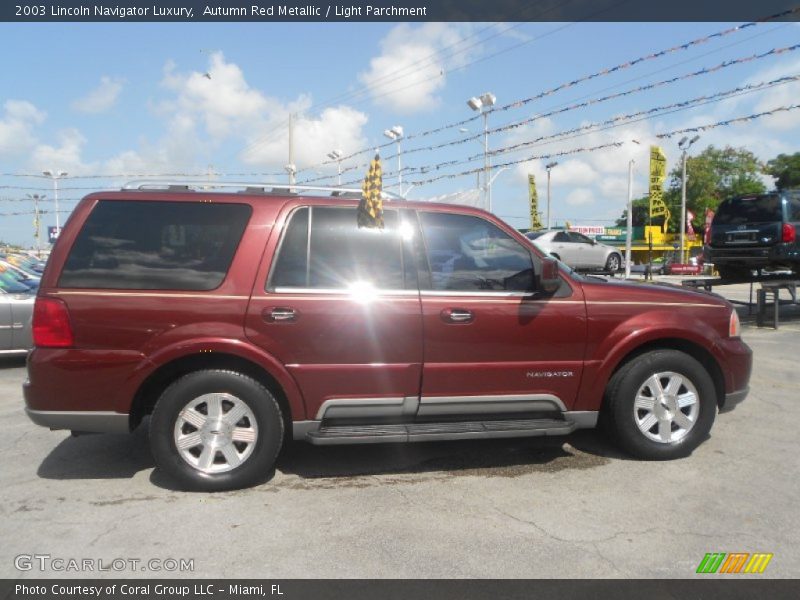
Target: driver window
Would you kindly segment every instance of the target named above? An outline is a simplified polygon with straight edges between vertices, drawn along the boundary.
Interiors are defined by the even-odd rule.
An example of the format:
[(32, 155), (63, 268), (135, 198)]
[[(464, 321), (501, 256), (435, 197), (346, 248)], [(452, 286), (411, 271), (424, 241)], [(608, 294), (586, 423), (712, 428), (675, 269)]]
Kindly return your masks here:
[(467, 215), (419, 212), (431, 276), (431, 290), (473, 291), (534, 291), (534, 274), (531, 255), (524, 247), (493, 224), (481, 218)]
[(566, 232), (560, 231), (555, 234), (555, 235), (553, 239), (554, 242), (567, 243), (571, 243), (572, 241)]

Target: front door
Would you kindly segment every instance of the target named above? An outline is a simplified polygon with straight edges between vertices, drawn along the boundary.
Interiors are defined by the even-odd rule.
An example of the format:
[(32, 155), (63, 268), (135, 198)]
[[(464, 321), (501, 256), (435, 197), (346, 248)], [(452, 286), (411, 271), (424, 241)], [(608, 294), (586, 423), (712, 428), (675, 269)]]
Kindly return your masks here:
[(420, 302), (415, 269), (404, 239), (405, 230), (399, 210), (385, 210), (385, 229), (360, 229), (357, 225), (356, 207), (315, 205), (289, 207), (277, 222), (284, 224), (278, 249), (272, 261), (267, 285), (254, 293), (248, 311), (246, 328), (248, 336), (283, 363), (295, 379), (304, 397), (307, 419), (408, 420), (417, 407), (422, 364), (422, 327)]
[(424, 240), (428, 272), (420, 275), (421, 294), (425, 337), (423, 373), (419, 417), (434, 418), (455, 414), (502, 415), (569, 410), (574, 402), (582, 373), (586, 331), (586, 310), (581, 290), (564, 282), (560, 291), (549, 297), (536, 292), (536, 282), (539, 260), (508, 231), (484, 218), (474, 215), (419, 211), (419, 218)]

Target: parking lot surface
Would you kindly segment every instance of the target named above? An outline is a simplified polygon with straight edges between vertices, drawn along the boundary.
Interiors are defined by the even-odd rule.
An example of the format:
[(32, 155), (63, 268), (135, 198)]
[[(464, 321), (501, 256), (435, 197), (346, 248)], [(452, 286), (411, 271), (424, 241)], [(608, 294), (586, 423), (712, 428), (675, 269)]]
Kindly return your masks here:
[[(82, 577), (81, 571), (17, 570), (15, 556), (45, 554), (55, 558), (93, 559), (107, 566), (116, 559), (194, 559), (194, 572), (141, 571), (141, 567), (97, 574), (110, 577), (161, 576), (313, 578), (382, 578), (691, 577), (707, 552), (763, 552), (775, 554), (761, 578), (800, 576), (800, 519), (797, 509), (800, 487), (798, 428), (800, 421), (800, 306), (785, 306), (780, 329), (757, 328), (743, 308), (744, 338), (755, 352), (749, 399), (730, 412), (719, 415), (709, 438), (691, 457), (671, 462), (641, 462), (629, 459), (597, 432), (585, 431), (562, 438), (336, 447), (294, 444), (269, 482), (249, 490), (215, 494), (180, 493), (154, 468), (144, 427), (130, 436), (94, 435), (75, 438), (35, 426), (24, 416), (21, 385), (25, 377), (24, 360), (0, 360), (0, 455), (4, 458), (0, 474), (0, 577)], [(737, 299), (748, 298), (745, 285), (719, 291)]]

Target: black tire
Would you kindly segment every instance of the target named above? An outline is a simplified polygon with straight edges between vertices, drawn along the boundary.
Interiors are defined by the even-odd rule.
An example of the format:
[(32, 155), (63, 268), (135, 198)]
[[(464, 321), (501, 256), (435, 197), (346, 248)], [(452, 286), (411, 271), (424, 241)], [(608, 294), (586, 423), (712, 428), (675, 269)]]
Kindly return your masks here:
[[(156, 405), (151, 418), (149, 435), (151, 449), (158, 468), (178, 483), (182, 489), (210, 492), (243, 488), (262, 482), (272, 471), (283, 440), (284, 428), (281, 412), (274, 395), (257, 381), (238, 372), (219, 370), (203, 370), (187, 374), (174, 382), (163, 392)], [(205, 472), (185, 460), (176, 446), (175, 427), (181, 411), (191, 402), (201, 396), (214, 393), (228, 394), (244, 404), (251, 411), (257, 427), (257, 437), (249, 455), (237, 466), (225, 472)], [(222, 457), (214, 453), (215, 461)]]
[(622, 263), (622, 258), (620, 254), (616, 253), (611, 253), (606, 261), (605, 270), (612, 274), (617, 272), (621, 269)]
[[(717, 408), (716, 390), (711, 377), (705, 368), (694, 358), (682, 352), (673, 350), (656, 350), (638, 356), (625, 365), (613, 376), (606, 389), (603, 410), (603, 423), (618, 444), (631, 455), (646, 460), (668, 460), (686, 456), (706, 439), (715, 419)], [(688, 429), (683, 437), (675, 441), (655, 441), (646, 435), (636, 423), (637, 414), (646, 414), (647, 410), (635, 411), (634, 404), (640, 388), (653, 374), (671, 372), (679, 375), (693, 385), (697, 393), (699, 408), (692, 427)], [(651, 435), (657, 435), (660, 431), (657, 422)]]
[(747, 280), (751, 275), (752, 271), (746, 267), (726, 265), (717, 265), (716, 268), (722, 280)]

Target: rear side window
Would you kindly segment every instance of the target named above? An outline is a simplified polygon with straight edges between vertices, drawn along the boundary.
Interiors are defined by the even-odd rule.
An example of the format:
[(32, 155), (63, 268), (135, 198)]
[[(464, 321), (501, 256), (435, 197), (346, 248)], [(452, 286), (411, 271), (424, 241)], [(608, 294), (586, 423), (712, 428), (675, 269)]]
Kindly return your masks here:
[(143, 290), (184, 290), (207, 291), (217, 288), (225, 278), (251, 213), (249, 205), (183, 202), (118, 201), (100, 201), (89, 216), (70, 251), (59, 281), (59, 288), (101, 288)]
[(519, 243), (493, 224), (479, 217), (457, 214), (420, 212), (420, 217), (431, 274), (433, 290), (474, 291), (534, 291), (534, 274), (531, 254)]
[(751, 223), (778, 222), (783, 221), (781, 198), (776, 195), (763, 195), (763, 196), (729, 199), (721, 203), (714, 217), (714, 223), (725, 225), (737, 225)]
[(800, 190), (793, 190), (786, 193), (789, 209), (789, 220), (793, 222), (800, 222)]
[(406, 266), (397, 210), (384, 210), (384, 230), (358, 228), (356, 208), (315, 206), (310, 209), (304, 207), (294, 212), (286, 229), (267, 288), (296, 287), (323, 289), (343, 289), (365, 284), (376, 289), (397, 290), (416, 285), (416, 280), (412, 281), (410, 269)]

